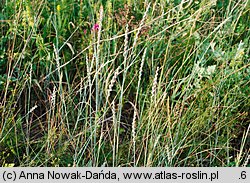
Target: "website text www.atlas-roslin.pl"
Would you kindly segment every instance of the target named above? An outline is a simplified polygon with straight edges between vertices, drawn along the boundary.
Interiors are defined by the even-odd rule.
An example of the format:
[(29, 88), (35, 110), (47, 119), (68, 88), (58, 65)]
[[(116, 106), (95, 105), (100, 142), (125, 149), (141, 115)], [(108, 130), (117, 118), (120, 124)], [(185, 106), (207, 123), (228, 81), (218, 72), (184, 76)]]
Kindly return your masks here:
[(209, 173), (200, 171), (185, 173), (168, 172), (164, 171), (159, 171), (161, 172), (153, 173), (123, 173), (123, 178), (126, 180), (143, 180), (141, 179), (150, 180), (156, 179), (165, 180), (178, 180), (176, 179), (185, 180), (212, 180), (210, 181), (216, 180), (219, 178), (219, 174), (218, 171)]

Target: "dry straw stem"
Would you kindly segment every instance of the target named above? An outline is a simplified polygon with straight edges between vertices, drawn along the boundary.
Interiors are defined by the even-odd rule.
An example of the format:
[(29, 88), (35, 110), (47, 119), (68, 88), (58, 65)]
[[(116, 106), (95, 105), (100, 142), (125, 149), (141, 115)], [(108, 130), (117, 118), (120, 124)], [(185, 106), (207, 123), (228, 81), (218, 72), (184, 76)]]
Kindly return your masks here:
[(116, 155), (117, 145), (118, 147), (118, 142), (117, 140), (119, 139), (116, 139), (117, 135), (117, 122), (115, 108), (115, 103), (116, 102), (112, 101), (112, 107), (111, 105), (112, 109), (111, 107), (112, 111), (113, 125), (114, 130), (113, 139), (113, 166), (115, 166)]
[(155, 101), (156, 92), (157, 82), (158, 77), (159, 67), (157, 67), (154, 79), (153, 82), (152, 91), (151, 95), (152, 93), (151, 97), (151, 101), (155, 100), (153, 101)]
[(89, 63), (88, 55), (86, 55), (86, 59), (87, 73), (87, 78), (89, 87), (92, 86), (91, 81), (91, 75), (92, 69)]
[[(239, 165), (242, 160), (241, 158), (243, 157), (243, 150), (246, 144), (246, 141), (248, 141), (250, 128), (250, 125), (248, 125), (248, 129), (247, 130), (243, 135), (240, 149), (238, 156), (237, 154), (236, 166), (240, 166)], [(248, 163), (249, 159), (249, 155), (243, 165), (244, 166)]]
[(152, 160), (155, 149), (161, 136), (162, 135), (158, 135), (156, 139), (152, 149), (149, 153), (147, 161), (146, 167), (148, 167), (152, 166)]
[(244, 164), (243, 163), (243, 167), (247, 167), (248, 163), (250, 160), (250, 155), (248, 155)]
[(136, 117), (137, 113), (138, 113), (136, 108), (136, 104), (134, 105), (131, 103), (133, 105), (134, 109), (133, 119), (132, 124), (132, 134), (133, 150), (133, 162), (134, 166), (136, 166), (135, 162), (136, 164)]
[(36, 105), (33, 107), (32, 107), (28, 113), (28, 114), (33, 112), (38, 106)]
[(143, 68), (144, 63), (146, 55), (147, 49), (146, 47), (144, 50), (144, 51), (141, 62), (140, 67), (139, 73), (138, 86), (137, 84), (136, 99), (135, 104), (134, 106), (131, 102), (131, 104), (134, 108), (134, 111), (132, 125), (132, 137), (133, 147), (133, 151), (134, 155), (133, 156), (134, 166), (136, 166), (136, 156), (135, 158), (136, 152), (136, 125), (137, 127), (136, 122), (136, 114), (138, 113), (137, 108), (138, 95), (139, 95), (140, 84)]

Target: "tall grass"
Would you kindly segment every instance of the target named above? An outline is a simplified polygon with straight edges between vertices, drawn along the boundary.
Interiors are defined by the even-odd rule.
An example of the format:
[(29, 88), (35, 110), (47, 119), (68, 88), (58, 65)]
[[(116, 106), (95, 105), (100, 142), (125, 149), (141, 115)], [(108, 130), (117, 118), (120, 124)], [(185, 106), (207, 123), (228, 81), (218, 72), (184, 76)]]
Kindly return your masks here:
[(249, 0), (199, 1), (139, 1), (129, 0), (115, 1), (109, 0), (100, 2), (83, 0), (33, 1), (15, 1), (11, 0), (0, 3), (1, 48), (0, 53), (0, 165), (5, 166), (248, 166), (250, 142), (249, 132), (250, 112), (250, 64), (249, 60), (250, 36)]

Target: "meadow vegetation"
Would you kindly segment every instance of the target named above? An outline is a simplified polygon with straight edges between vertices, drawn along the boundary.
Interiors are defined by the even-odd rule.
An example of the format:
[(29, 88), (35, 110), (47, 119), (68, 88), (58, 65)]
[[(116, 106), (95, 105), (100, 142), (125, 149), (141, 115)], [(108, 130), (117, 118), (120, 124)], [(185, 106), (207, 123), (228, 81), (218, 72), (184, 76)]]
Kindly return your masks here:
[(7, 166), (202, 166), (249, 166), (250, 152), (250, 37), (250, 0), (244, 0), (132, 0), (15, 0), (0, 0), (0, 166)]

